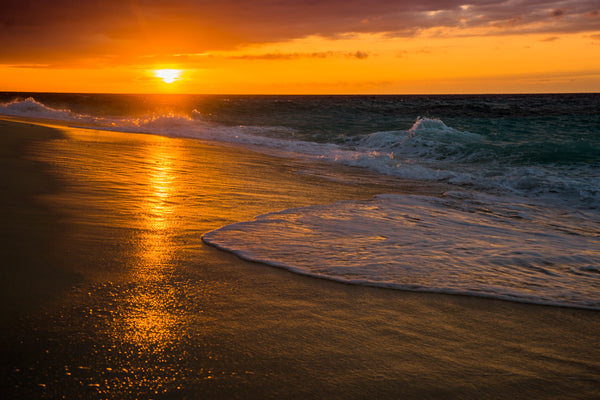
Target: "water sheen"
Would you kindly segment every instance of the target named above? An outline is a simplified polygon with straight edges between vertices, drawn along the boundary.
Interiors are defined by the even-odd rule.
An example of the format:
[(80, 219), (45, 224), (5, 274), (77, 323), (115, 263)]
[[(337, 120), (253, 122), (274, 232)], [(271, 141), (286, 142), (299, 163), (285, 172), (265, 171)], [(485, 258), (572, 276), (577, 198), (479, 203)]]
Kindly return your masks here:
[[(600, 94), (443, 96), (191, 96), (0, 93), (0, 115), (55, 119), (96, 129), (190, 138), (239, 146), (280, 157), (301, 159), (305, 168), (296, 172), (335, 178), (338, 166), (353, 166), (369, 172), (370, 182), (389, 181), (390, 177), (414, 181), (416, 185), (444, 185), (451, 189), (437, 197), (383, 194), (373, 199), (281, 210), (205, 234), (204, 241), (246, 258), (315, 276), (347, 282), (415, 290), (476, 295), (527, 302), (599, 309), (600, 299)], [(330, 164), (330, 173), (310, 167), (324, 162)], [(364, 175), (358, 173), (349, 179), (364, 180)]]

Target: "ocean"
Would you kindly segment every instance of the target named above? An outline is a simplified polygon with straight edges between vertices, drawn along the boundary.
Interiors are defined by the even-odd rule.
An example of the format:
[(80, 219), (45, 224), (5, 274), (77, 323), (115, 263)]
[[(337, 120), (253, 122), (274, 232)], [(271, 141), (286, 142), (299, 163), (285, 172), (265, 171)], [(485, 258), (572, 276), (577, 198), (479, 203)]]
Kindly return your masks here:
[[(356, 179), (411, 181), (420, 186), (439, 185), (445, 189), (434, 195), (383, 193), (373, 198), (279, 210), (204, 233), (202, 241), (247, 259), (303, 274), (347, 283), (405, 290), (476, 296), (529, 303), (600, 310), (600, 94), (361, 96), (118, 95), (100, 94), (0, 93), (0, 115), (67, 121), (71, 126), (195, 139), (242, 147), (287, 159), (301, 160), (299, 173), (335, 179), (349, 179), (335, 172), (342, 166), (356, 167)], [(327, 171), (311, 167), (311, 163), (329, 166)]]

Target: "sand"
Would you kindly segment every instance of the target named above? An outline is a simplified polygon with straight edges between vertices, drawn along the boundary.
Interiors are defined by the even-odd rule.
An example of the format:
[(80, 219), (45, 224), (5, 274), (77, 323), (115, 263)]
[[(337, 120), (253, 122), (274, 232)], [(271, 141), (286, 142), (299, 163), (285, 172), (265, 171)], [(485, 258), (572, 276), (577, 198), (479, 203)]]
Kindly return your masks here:
[(385, 192), (436, 193), (441, 187), (423, 187), (410, 182), (371, 183), (367, 173), (359, 184), (346, 181), (343, 169), (310, 165), (338, 181), (298, 173), (309, 167), (298, 160), (287, 160), (191, 140), (43, 125), (11, 120), (0, 120), (0, 144), (2, 187), (2, 330), (0, 345), (2, 360), (1, 398), (134, 399), (370, 399), (374, 398), (433, 399), (593, 399), (600, 398), (600, 312), (530, 305), (468, 297), (415, 293), (339, 284), (244, 261), (201, 243), (202, 233), (228, 223), (247, 220), (259, 214), (299, 206), (362, 198)]

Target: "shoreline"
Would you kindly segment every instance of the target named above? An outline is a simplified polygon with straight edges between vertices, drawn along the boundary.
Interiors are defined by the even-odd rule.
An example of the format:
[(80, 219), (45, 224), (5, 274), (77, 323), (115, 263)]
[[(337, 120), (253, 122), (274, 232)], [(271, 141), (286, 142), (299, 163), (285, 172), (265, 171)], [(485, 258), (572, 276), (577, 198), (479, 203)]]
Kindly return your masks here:
[[(201, 242), (203, 232), (272, 211), (339, 200), (364, 199), (380, 192), (383, 186), (365, 182), (350, 184), (296, 173), (302, 167), (296, 162), (202, 142), (149, 135), (99, 131), (59, 126), (45, 141), (41, 130), (29, 131), (28, 147), (2, 160), (24, 173), (17, 182), (30, 182), (36, 190), (23, 192), (9, 185), (18, 200), (4, 205), (5, 215), (16, 214), (10, 225), (29, 234), (35, 224), (38, 238), (29, 243), (26, 234), (12, 236), (15, 252), (28, 251), (32, 256), (14, 259), (30, 279), (50, 286), (51, 298), (12, 310), (16, 300), (6, 303), (2, 318), (10, 322), (0, 337), (3, 359), (1, 392), (9, 398), (253, 398), (507, 398), (597, 398), (600, 394), (600, 351), (594, 343), (600, 328), (600, 312), (525, 304), (467, 296), (410, 292), (337, 283), (242, 260)], [(0, 119), (0, 142), (24, 134), (27, 125)], [(44, 243), (45, 275), (40, 277), (33, 246)], [(62, 270), (66, 277), (58, 284), (43, 280)], [(14, 292), (32, 296), (19, 284), (15, 284)], [(33, 168), (21, 168), (22, 163), (35, 163)], [(28, 229), (22, 224), (23, 216), (31, 223)], [(407, 187), (395, 190), (432, 190)]]
[(236, 252), (225, 249), (216, 244), (211, 243), (203, 239), (203, 243), (220, 251), (232, 254), (241, 261), (253, 263), (267, 267), (286, 271), (292, 274), (303, 276), (313, 279), (329, 281), (339, 284), (353, 286), (358, 286), (383, 290), (425, 294), (469, 298), (496, 301), (506, 302), (538, 307), (546, 307), (568, 309), (600, 313), (600, 309), (587, 306), (547, 302), (538, 302), (508, 297), (500, 297), (495, 295), (480, 293), (468, 293), (429, 289), (419, 289), (404, 287), (392, 284), (386, 285), (367, 282), (355, 282), (314, 274), (286, 266), (282, 266), (253, 260), (252, 258), (241, 255)]

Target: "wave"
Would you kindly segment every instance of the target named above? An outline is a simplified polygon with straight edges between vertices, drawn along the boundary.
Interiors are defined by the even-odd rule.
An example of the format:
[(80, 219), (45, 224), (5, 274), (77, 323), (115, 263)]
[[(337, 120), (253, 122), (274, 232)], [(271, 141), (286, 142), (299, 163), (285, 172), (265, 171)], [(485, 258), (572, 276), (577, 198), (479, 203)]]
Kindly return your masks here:
[[(497, 140), (492, 137), (454, 128), (439, 119), (418, 117), (410, 129), (375, 132), (341, 138), (331, 136), (328, 141), (313, 142), (296, 130), (285, 126), (253, 125), (229, 125), (214, 122), (195, 109), (188, 113), (160, 113), (138, 117), (116, 117), (76, 113), (68, 109), (52, 108), (31, 97), (0, 104), (0, 114), (36, 118), (55, 119), (89, 125), (97, 129), (154, 134), (172, 137), (185, 137), (234, 144), (277, 156), (291, 155), (341, 164), (363, 167), (379, 173), (409, 179), (440, 181), (485, 191), (510, 193), (572, 203), (585, 208), (600, 208), (600, 149), (587, 143), (550, 141), (540, 142), (530, 141), (524, 136), (509, 140)], [(569, 158), (570, 162), (560, 162), (560, 157)]]
[(290, 139), (295, 133), (293, 129), (282, 126), (251, 126), (239, 125), (231, 126), (210, 122), (199, 110), (193, 109), (189, 115), (173, 113), (155, 114), (138, 117), (115, 117), (76, 113), (66, 109), (56, 109), (45, 105), (30, 97), (23, 100), (18, 99), (0, 105), (0, 115), (16, 116), (32, 118), (52, 119), (61, 121), (90, 124), (86, 128), (135, 133), (142, 133), (153, 134), (170, 137), (179, 137), (236, 144), (251, 147), (255, 150), (263, 149), (277, 156), (279, 151), (291, 152), (318, 157), (326, 150), (339, 147), (333, 144), (316, 143)]
[(67, 109), (57, 109), (49, 107), (37, 101), (31, 97), (21, 100), (17, 99), (6, 103), (0, 104), (0, 115), (4, 115), (24, 117), (39, 118), (73, 121), (82, 119), (80, 115), (74, 113)]
[[(234, 253), (242, 258), (286, 269), (298, 273), (347, 283), (407, 290), (469, 295), (530, 303), (567, 306), (600, 310), (600, 280), (589, 278), (598, 276), (598, 239), (593, 230), (581, 229), (581, 225), (590, 224), (589, 216), (565, 215), (529, 204), (519, 204), (511, 199), (487, 196), (465, 197), (464, 193), (449, 193), (443, 198), (403, 195), (381, 195), (367, 201), (344, 201), (329, 205), (304, 207), (261, 215), (252, 221), (236, 223), (207, 233), (202, 237), (206, 243)], [(597, 218), (593, 223), (596, 228), (600, 222)]]
[[(520, 142), (495, 141), (486, 136), (449, 127), (440, 119), (418, 118), (410, 129), (372, 133), (347, 144), (355, 151), (351, 152), (340, 151), (323, 157), (328, 160), (368, 168), (381, 173), (411, 179), (444, 181), (453, 184), (496, 193), (508, 192), (528, 197), (546, 198), (589, 208), (600, 208), (600, 151), (592, 145), (579, 143), (570, 144), (560, 143), (528, 143), (524, 137)], [(557, 162), (560, 157), (570, 157), (568, 162)]]

